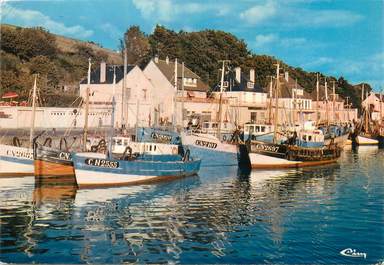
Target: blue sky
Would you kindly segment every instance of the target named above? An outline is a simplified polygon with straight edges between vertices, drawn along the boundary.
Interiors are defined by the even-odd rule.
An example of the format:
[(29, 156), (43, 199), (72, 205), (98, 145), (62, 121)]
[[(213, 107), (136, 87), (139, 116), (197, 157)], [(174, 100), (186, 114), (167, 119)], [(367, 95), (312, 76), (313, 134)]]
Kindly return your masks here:
[(157, 23), (177, 31), (197, 31), (208, 28), (227, 31), (244, 40), (250, 49), (257, 54), (273, 55), (291, 65), (311, 71), (319, 71), (329, 75), (343, 76), (354, 83), (368, 82), (378, 91), (384, 87), (384, 0), (378, 0), (223, 0), (219, 1), (207, 0), (180, 1), (176, 0), (44, 0), (15, 1), (1, 0), (1, 22), (24, 26), (43, 26), (51, 32), (70, 37), (97, 42), (108, 48), (117, 49), (119, 40), (130, 25), (139, 25), (141, 29), (147, 33), (151, 33)]

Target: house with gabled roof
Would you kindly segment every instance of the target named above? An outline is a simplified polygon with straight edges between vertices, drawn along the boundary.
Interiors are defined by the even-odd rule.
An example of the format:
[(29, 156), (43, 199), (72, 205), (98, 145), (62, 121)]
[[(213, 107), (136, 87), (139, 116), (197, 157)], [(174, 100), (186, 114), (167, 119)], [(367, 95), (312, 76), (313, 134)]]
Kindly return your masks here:
[[(279, 75), (279, 86), (278, 103), (279, 101), (278, 122), (280, 124), (299, 124), (305, 121), (312, 120), (312, 116), (313, 112), (311, 95), (307, 92), (305, 90), (296, 80), (289, 76), (289, 72), (287, 71)], [(265, 89), (268, 93), (268, 123), (273, 123), (275, 114), (274, 108), (275, 108), (276, 79), (273, 79), (272, 84), (272, 90), (271, 85)]]
[(143, 71), (155, 88), (154, 93), (159, 100), (159, 104), (158, 109), (170, 120), (174, 119), (176, 124), (181, 125), (182, 121), (187, 119), (192, 116), (200, 116), (202, 121), (210, 121), (216, 118), (218, 107), (218, 100), (207, 97), (207, 93), (209, 90), (209, 86), (202, 80), (200, 76), (195, 73), (188, 67), (187, 62), (184, 66), (184, 77), (183, 74), (183, 66), (181, 62), (176, 59), (170, 60), (168, 56), (163, 60), (159, 59), (156, 55), (145, 67)]
[[(115, 127), (125, 127), (144, 126), (148, 126), (154, 123), (155, 111), (153, 102), (154, 102), (153, 94), (154, 88), (152, 84), (147, 78), (139, 67), (135, 65), (128, 65), (125, 75), (125, 87), (123, 87), (124, 81), (124, 66), (120, 65), (108, 65), (102, 61), (99, 66), (91, 72), (90, 84), (89, 86), (90, 92), (89, 97), (90, 111), (103, 109), (111, 111), (112, 107), (112, 98), (114, 90), (115, 92), (115, 100), (116, 104), (115, 111)], [(85, 77), (80, 83), (80, 96), (85, 98), (88, 85), (88, 81)], [(110, 121), (106, 120), (102, 120), (100, 126), (110, 126)], [(114, 74), (116, 77), (116, 85), (113, 84)]]
[[(267, 94), (261, 86), (255, 82), (255, 69), (250, 69), (249, 73), (244, 73), (240, 67), (233, 68), (235, 69), (230, 68), (225, 71), (222, 93), (223, 98), (227, 99), (229, 103), (228, 113), (232, 122), (236, 121), (237, 124), (243, 124), (248, 122), (255, 123), (266, 123), (266, 112)], [(221, 89), (221, 82), (219, 82), (214, 86), (212, 94), (213, 94), (215, 98), (219, 98)], [(225, 119), (229, 119), (226, 116)]]
[(333, 87), (331, 88), (324, 83), (320, 85), (317, 92), (317, 88), (313, 89), (311, 93), (312, 100), (314, 113), (312, 119), (320, 123), (325, 123), (329, 122), (334, 123), (347, 122), (357, 120), (358, 111), (357, 108), (352, 108), (352, 104), (344, 99), (342, 96), (336, 93), (337, 87), (335, 87), (335, 94), (333, 91)]
[(378, 120), (376, 121), (384, 120), (384, 95), (371, 91), (369, 95), (364, 99), (362, 103), (362, 107), (370, 109), (372, 120)]

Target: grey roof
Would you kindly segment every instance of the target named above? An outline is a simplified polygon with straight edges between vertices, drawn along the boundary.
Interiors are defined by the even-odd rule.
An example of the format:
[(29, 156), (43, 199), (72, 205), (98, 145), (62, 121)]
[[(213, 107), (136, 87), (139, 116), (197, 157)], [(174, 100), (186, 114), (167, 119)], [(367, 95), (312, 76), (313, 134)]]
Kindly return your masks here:
[[(319, 100), (321, 101), (325, 101), (326, 99), (325, 90), (325, 86), (323, 85), (319, 85)], [(328, 87), (327, 90), (328, 97), (328, 101), (332, 101), (333, 99), (333, 88)], [(315, 87), (311, 93), (312, 100), (315, 101), (317, 100), (317, 92)], [(344, 101), (344, 100), (339, 94), (335, 93), (336, 94), (335, 101)]]
[[(106, 82), (103, 82), (103, 84), (113, 84), (114, 70), (114, 66), (112, 65), (106, 65)], [(100, 79), (100, 64), (99, 67), (95, 70), (91, 72), (91, 84), (101, 84)], [(116, 77), (116, 83), (123, 79), (124, 66), (122, 65), (117, 65), (115, 69)], [(126, 74), (130, 72), (135, 66), (136, 65), (128, 65)], [(81, 84), (87, 84), (88, 81), (86, 76), (80, 83)]]
[[(292, 92), (294, 88), (303, 90), (303, 95), (295, 95), (296, 98), (306, 99), (310, 99), (312, 98), (310, 93), (306, 92), (302, 86), (295, 82), (297, 81), (290, 77), (288, 77), (288, 81), (283, 77), (285, 76), (280, 75), (280, 92), (279, 97), (282, 98), (291, 98), (293, 97)], [(273, 85), (275, 88), (276, 82), (274, 79)], [(273, 97), (275, 96), (274, 89), (273, 91)], [(264, 90), (269, 91), (269, 87)]]
[[(240, 82), (236, 80), (236, 74), (234, 69), (231, 69), (225, 73), (224, 77), (224, 81), (228, 81), (228, 87), (224, 89), (226, 90), (224, 91), (231, 91), (236, 92), (240, 91), (251, 92), (257, 92), (261, 93), (264, 92), (264, 91), (260, 85), (256, 83), (253, 83), (253, 87), (252, 88), (248, 87), (248, 82), (251, 82), (249, 78), (245, 73), (241, 72), (240, 78)], [(221, 83), (221, 81), (214, 86), (213, 91), (220, 91)]]
[[(172, 85), (173, 85), (175, 81), (175, 62), (170, 60), (169, 59), (168, 63), (164, 60), (162, 60), (158, 59), (156, 63), (156, 60), (152, 60), (158, 67), (159, 69), (164, 75)], [(197, 79), (197, 83), (195, 87), (193, 86), (184, 86), (184, 89), (188, 91), (201, 91), (205, 92), (208, 91), (208, 85), (203, 82), (199, 76), (187, 67), (185, 65), (184, 70), (184, 77), (187, 78), (192, 78)], [(177, 65), (177, 71), (178, 89), (181, 89), (182, 69), (182, 64), (178, 62)]]

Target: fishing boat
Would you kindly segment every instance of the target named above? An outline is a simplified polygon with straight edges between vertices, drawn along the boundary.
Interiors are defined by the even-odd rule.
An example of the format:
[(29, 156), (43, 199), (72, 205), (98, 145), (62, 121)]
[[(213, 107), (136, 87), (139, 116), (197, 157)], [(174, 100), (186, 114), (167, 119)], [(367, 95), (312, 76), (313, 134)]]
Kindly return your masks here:
[(21, 146), (20, 140), (16, 137), (13, 138), (13, 145), (4, 144), (0, 144), (0, 177), (26, 176), (32, 176), (34, 171), (33, 160), (33, 151), (32, 146), (34, 131), (35, 118), (37, 82), (37, 76), (35, 76), (32, 95), (32, 115), (30, 131), (29, 138), (29, 147)]
[(273, 139), (272, 143), (270, 142), (254, 140), (250, 139), (244, 144), (246, 148), (240, 148), (240, 156), (245, 157), (247, 155), (243, 153), (248, 151), (249, 165), (252, 168), (267, 169), (286, 168), (312, 166), (333, 163), (340, 157), (341, 149), (337, 144), (332, 143), (326, 146), (324, 144), (324, 136), (322, 131), (305, 128), (297, 132), (295, 130), (285, 141), (283, 137), (278, 137), (277, 125), (278, 123), (278, 111), (279, 77), (279, 64), (277, 64), (276, 90), (275, 95), (276, 100), (274, 120), (274, 126)]
[(123, 155), (117, 158), (113, 156), (112, 147), (112, 140), (114, 132), (113, 127), (114, 121), (115, 99), (113, 92), (112, 103), (111, 128), (108, 144), (108, 150), (107, 154), (95, 153), (76, 153), (73, 158), (77, 185), (81, 188), (88, 187), (107, 186), (126, 185), (139, 184), (156, 181), (185, 177), (197, 174), (200, 168), (201, 160), (190, 156), (189, 150), (185, 151), (183, 156), (178, 154), (172, 155), (158, 155), (160, 156), (135, 154), (130, 146), (126, 148)]
[(238, 165), (238, 150), (237, 145), (220, 141), (217, 137), (209, 134), (198, 133), (188, 132), (182, 132), (181, 136), (183, 144), (186, 148), (190, 150), (192, 156), (202, 158), (202, 166), (233, 166)]
[[(48, 137), (44, 143), (44, 144), (39, 143), (37, 136), (33, 141), (34, 151), (35, 176), (40, 178), (40, 181), (43, 178), (47, 179), (51, 178), (55, 181), (57, 181), (57, 177), (61, 177), (61, 180), (66, 181), (71, 181), (71, 176), (74, 183), (76, 181), (72, 155), (72, 153), (78, 150), (72, 149), (70, 153), (65, 137), (60, 139), (60, 144), (55, 148), (51, 148), (52, 141), (46, 141), (50, 139)], [(121, 158), (121, 155), (130, 154), (130, 156), (139, 155), (156, 159), (159, 155), (163, 160), (167, 156), (171, 158), (173, 156), (183, 152), (182, 147), (172, 144), (137, 142), (133, 141), (131, 137), (113, 137), (111, 141), (111, 155), (117, 158)], [(82, 152), (92, 151), (90, 152), (106, 153), (108, 144), (105, 139), (95, 139), (87, 135), (87, 119), (86, 117), (84, 128), (83, 141), (83, 147), (79, 149)], [(91, 64), (89, 61), (88, 78), (88, 84), (90, 79), (90, 74)], [(85, 112), (87, 118), (88, 108), (88, 98), (86, 98), (86, 107)], [(114, 74), (114, 85), (116, 80)], [(161, 137), (156, 134), (157, 139)], [(112, 126), (110, 130), (114, 130)]]
[(299, 134), (300, 139), (305, 139), (289, 143), (282, 143), (276, 144), (257, 141), (251, 141), (246, 144), (247, 148), (242, 150), (248, 150), (251, 169), (252, 168), (268, 169), (279, 168), (303, 167), (327, 164), (336, 162), (341, 153), (341, 148), (335, 144), (331, 144), (327, 146), (319, 146), (321, 143), (321, 136), (313, 133), (304, 132)]
[[(52, 148), (51, 146), (47, 146), (47, 144), (51, 145), (52, 141), (42, 144), (38, 142), (38, 136), (33, 141), (34, 174), (41, 182), (42, 178), (72, 177), (72, 181), (75, 181), (74, 176), (74, 170), (71, 152), (68, 149), (67, 143), (65, 138), (60, 139), (60, 148)], [(85, 151), (88, 138), (88, 124), (89, 102), (90, 87), (91, 63), (91, 59), (89, 59), (88, 64), (88, 84), (86, 93), (85, 106), (85, 116), (83, 136), (83, 143), (82, 150)]]
[[(182, 142), (190, 151), (192, 156), (198, 157), (202, 159), (202, 166), (233, 166), (238, 165), (238, 147), (234, 140), (232, 136), (227, 139), (223, 142), (222, 127), (222, 95), (223, 89), (224, 75), (225, 61), (223, 61), (222, 70), (221, 80), (220, 95), (218, 121), (215, 125), (215, 130), (211, 134), (207, 133), (197, 132), (193, 131), (189, 131), (181, 133)], [(212, 123), (208, 123), (209, 126)]]
[(163, 158), (159, 158), (154, 160), (143, 157), (126, 158), (125, 160), (109, 158), (103, 154), (97, 153), (76, 153), (74, 156), (74, 163), (76, 179), (79, 188), (89, 187), (139, 184), (157, 181), (166, 180), (190, 176), (197, 174), (200, 168), (201, 159), (190, 158), (187, 151), (184, 157), (180, 156), (176, 159)]

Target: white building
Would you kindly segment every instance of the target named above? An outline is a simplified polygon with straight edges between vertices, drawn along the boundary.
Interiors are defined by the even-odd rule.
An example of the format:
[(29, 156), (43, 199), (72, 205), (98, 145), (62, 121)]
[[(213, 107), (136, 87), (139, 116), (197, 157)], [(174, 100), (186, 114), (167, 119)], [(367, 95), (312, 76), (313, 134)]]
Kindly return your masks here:
[[(267, 94), (259, 85), (255, 83), (255, 73), (254, 69), (250, 69), (249, 75), (242, 73), (241, 68), (239, 66), (233, 70), (226, 71), (224, 76), (223, 89), (223, 96), (229, 103), (229, 112), (231, 121), (241, 125), (248, 122), (255, 123), (263, 123), (267, 122), (266, 118), (267, 112), (266, 108), (267, 106)], [(214, 93), (215, 98), (219, 98), (220, 92), (219, 94), (221, 84), (219, 82), (214, 89), (213, 95)]]
[(384, 120), (384, 96), (381, 94), (377, 94), (373, 92), (371, 92), (368, 97), (365, 98), (362, 103), (362, 107), (365, 108), (369, 107), (368, 108), (372, 114), (371, 113), (372, 120), (378, 120), (376, 121)]
[[(155, 88), (138, 66), (128, 65), (126, 74), (125, 85), (123, 89), (124, 77), (123, 72), (124, 66), (116, 66), (106, 65), (103, 61), (99, 67), (91, 73), (89, 101), (90, 107), (90, 111), (103, 110), (107, 109), (111, 110), (112, 106), (112, 97), (114, 92), (116, 105), (115, 110), (115, 127), (119, 127), (124, 126), (128, 127), (141, 126), (148, 126), (154, 123), (154, 119), (156, 110), (155, 108), (157, 100)], [(85, 99), (88, 84), (86, 78), (80, 82), (80, 95)], [(116, 76), (116, 85), (113, 84), (114, 72)]]
[[(35, 111), (35, 128), (39, 129), (50, 128), (62, 129), (63, 128), (83, 128), (85, 119), (84, 116), (84, 109), (74, 108), (44, 107), (37, 107)], [(0, 129), (26, 129), (30, 128), (32, 119), (32, 107), (10, 106), (0, 106)], [(93, 128), (97, 128), (109, 126), (111, 118), (111, 113), (110, 109), (94, 109), (89, 112), (88, 127)]]
[[(176, 60), (171, 62), (168, 57), (164, 60), (160, 60), (157, 56), (147, 64), (144, 70), (144, 73), (151, 82), (155, 88), (156, 97), (159, 101), (155, 103), (157, 107), (166, 118), (166, 121), (171, 122), (174, 118), (177, 125), (182, 125), (182, 117), (187, 118), (196, 115), (202, 117), (202, 121), (208, 121), (216, 119), (218, 110), (218, 100), (207, 98), (208, 85), (203, 82), (200, 77), (192, 71), (186, 66), (184, 66), (184, 80), (183, 77), (183, 68), (181, 62)], [(184, 94), (181, 92), (184, 85)], [(182, 110), (182, 105), (184, 106), (184, 110)]]

